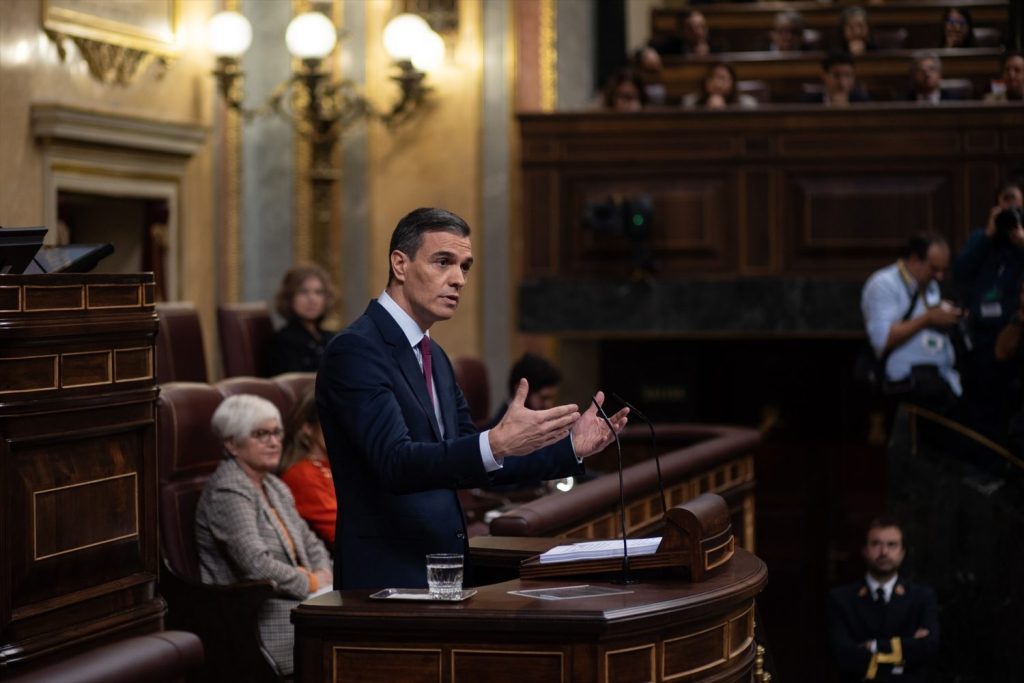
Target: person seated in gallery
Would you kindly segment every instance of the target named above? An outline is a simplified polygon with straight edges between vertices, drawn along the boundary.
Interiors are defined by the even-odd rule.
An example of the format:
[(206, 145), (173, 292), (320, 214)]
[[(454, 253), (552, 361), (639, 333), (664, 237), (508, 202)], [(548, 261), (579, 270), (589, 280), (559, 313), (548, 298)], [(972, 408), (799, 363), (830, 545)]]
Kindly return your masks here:
[(647, 94), (647, 105), (666, 105), (666, 88), (664, 84), (662, 75), (663, 65), (660, 55), (653, 47), (645, 46), (635, 51), (630, 60), (632, 68), (639, 73), (644, 83), (644, 89)]
[(279, 468), (280, 477), (288, 486), (294, 496), (297, 511), (329, 549), (333, 549), (336, 528), (337, 502), (331, 467), (328, 460), (325, 442), (315, 401), (315, 393), (312, 387), (295, 406), (289, 415), (282, 456)]
[(1024, 57), (1019, 51), (1007, 51), (1002, 59), (1001, 81), (993, 84), (992, 92), (985, 94), (984, 102), (1024, 102)]
[(919, 683), (930, 680), (929, 669), (939, 650), (939, 619), (935, 591), (929, 586), (908, 581), (899, 571), (906, 554), (902, 530), (895, 518), (881, 517), (871, 521), (861, 553), (868, 570), (862, 579), (833, 589), (828, 596), (827, 621), (833, 653), (839, 667), (841, 681), (885, 680)]
[(820, 103), (830, 106), (842, 107), (852, 103), (869, 102), (870, 98), (866, 92), (857, 85), (853, 58), (847, 53), (832, 53), (825, 58), (822, 63), (822, 91), (806, 94), (801, 101), (808, 103)]
[(946, 90), (941, 87), (942, 75), (942, 63), (940, 58), (935, 52), (922, 51), (914, 54), (911, 59), (910, 72), (910, 87), (903, 99), (924, 104), (937, 104), (942, 101), (960, 100), (964, 99), (957, 94)]
[(639, 73), (630, 68), (620, 68), (611, 75), (602, 90), (602, 105), (604, 109), (619, 112), (639, 112), (647, 105), (647, 94), (644, 80)]
[(562, 380), (562, 375), (558, 368), (541, 356), (527, 352), (517, 360), (510, 370), (508, 378), (508, 399), (499, 408), (491, 418), (486, 429), (499, 424), (507, 409), (508, 403), (515, 394), (521, 380), (525, 379), (528, 383), (528, 392), (523, 405), (532, 410), (544, 410), (554, 407), (556, 403), (558, 388)]
[(776, 14), (773, 21), (773, 28), (770, 32), (770, 38), (769, 51), (777, 53), (792, 53), (804, 51), (804, 32), (805, 28), (803, 16), (795, 10), (786, 10)]
[(275, 310), (285, 321), (285, 325), (276, 331), (269, 342), (265, 366), (267, 375), (272, 376), (287, 372), (314, 372), (318, 370), (325, 346), (335, 334), (323, 328), (322, 323), (334, 304), (335, 296), (328, 273), (318, 265), (306, 263), (293, 266), (287, 271), (275, 296)]
[(866, 11), (862, 8), (857, 6), (847, 6), (843, 11), (840, 17), (839, 32), (839, 40), (837, 50), (855, 56), (862, 55), (877, 48), (869, 25)]
[(294, 630), (290, 622), (290, 612), (296, 605), (318, 591), (331, 588), (333, 582), (331, 557), (324, 545), (299, 515), (288, 487), (274, 475), (281, 457), (283, 432), (279, 411), (270, 401), (253, 395), (241, 394), (227, 397), (218, 407), (211, 418), (211, 427), (224, 448), (223, 459), (207, 482), (196, 507), (195, 530), (201, 579), (206, 584), (225, 585), (254, 580), (271, 580), (277, 594), (262, 605), (258, 621), (264, 656), (282, 676), (292, 675), (293, 669)]
[[(524, 406), (533, 411), (552, 409), (556, 404), (558, 389), (562, 379), (562, 373), (551, 362), (539, 355), (527, 352), (516, 361), (510, 370), (508, 378), (508, 398), (496, 411), (485, 428), (492, 428), (498, 424), (504, 416), (510, 403), (514, 398), (521, 381), (525, 379), (528, 385), (528, 392), (524, 401)], [(512, 484), (486, 487), (488, 491), (504, 494), (519, 491), (530, 491), (537, 490), (545, 484), (541, 480), (536, 480)]]
[(652, 41), (652, 45), (661, 55), (681, 55), (685, 57), (703, 57), (719, 51), (709, 40), (709, 31), (706, 19), (703, 13), (698, 10), (691, 10), (684, 15), (682, 27), (682, 35), (663, 39), (656, 41)]
[(975, 46), (973, 31), (973, 22), (970, 11), (966, 8), (949, 7), (944, 11), (942, 39), (938, 47), (947, 48), (969, 48)]
[(730, 64), (723, 62), (716, 62), (709, 66), (701, 82), (701, 91), (684, 96), (682, 106), (687, 108), (710, 109), (721, 109), (736, 106), (743, 108), (753, 108), (757, 106), (757, 100), (751, 96), (737, 91), (737, 81), (735, 72)]

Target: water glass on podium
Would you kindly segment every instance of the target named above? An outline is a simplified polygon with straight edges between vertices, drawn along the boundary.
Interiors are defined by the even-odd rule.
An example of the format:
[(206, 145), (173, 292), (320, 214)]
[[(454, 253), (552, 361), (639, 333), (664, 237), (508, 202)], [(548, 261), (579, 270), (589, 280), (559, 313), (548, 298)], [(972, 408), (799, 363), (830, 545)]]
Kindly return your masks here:
[(427, 577), (430, 598), (440, 600), (459, 600), (462, 596), (463, 570), (463, 554), (440, 553), (426, 555)]

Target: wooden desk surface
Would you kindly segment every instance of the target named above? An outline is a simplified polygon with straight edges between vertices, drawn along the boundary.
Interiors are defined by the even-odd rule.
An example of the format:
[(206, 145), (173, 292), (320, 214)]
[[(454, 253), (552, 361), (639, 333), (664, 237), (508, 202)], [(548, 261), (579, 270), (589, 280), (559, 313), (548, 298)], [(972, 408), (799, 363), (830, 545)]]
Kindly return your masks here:
[(478, 594), (461, 603), (402, 602), (369, 599), (370, 590), (349, 590), (330, 593), (300, 604), (291, 615), (296, 628), (296, 681), (303, 682), (449, 681), (453, 683), (484, 680), (500, 683), (529, 680), (535, 683), (555, 681), (575, 683), (630, 680), (749, 681), (754, 661), (754, 598), (766, 584), (767, 568), (759, 558), (738, 549), (733, 560), (709, 580), (699, 583), (671, 580), (652, 580), (623, 587), (630, 593), (557, 601), (513, 595), (509, 591), (584, 584), (619, 587), (614, 584), (585, 580), (533, 581), (514, 580), (478, 588)]

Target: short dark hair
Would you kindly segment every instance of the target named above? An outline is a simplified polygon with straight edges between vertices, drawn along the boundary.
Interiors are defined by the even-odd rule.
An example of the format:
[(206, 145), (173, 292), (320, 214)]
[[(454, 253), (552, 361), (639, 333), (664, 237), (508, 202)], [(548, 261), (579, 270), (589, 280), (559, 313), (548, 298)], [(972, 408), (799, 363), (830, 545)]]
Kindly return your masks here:
[(852, 67), (854, 66), (854, 61), (851, 55), (845, 52), (833, 51), (826, 56), (822, 63), (822, 70), (827, 73), (833, 65), (848, 65)]
[(902, 527), (899, 521), (893, 516), (885, 514), (872, 519), (865, 532), (865, 544), (870, 531), (875, 529), (894, 528), (899, 529), (901, 536), (901, 540), (904, 535)]
[(325, 290), (324, 305), (324, 311), (318, 320), (319, 323), (332, 309), (334, 305), (336, 294), (328, 273), (324, 268), (314, 263), (300, 263), (292, 266), (285, 274), (275, 296), (274, 305), (275, 311), (287, 320), (294, 316), (292, 305), (295, 294), (309, 277), (315, 277), (320, 280)]
[(928, 249), (935, 244), (947, 245), (947, 239), (938, 233), (931, 231), (926, 231), (913, 234), (909, 237), (900, 257), (907, 258), (914, 256), (917, 260), (926, 260)]
[(413, 261), (423, 241), (423, 235), (428, 232), (448, 232), (463, 237), (468, 237), (470, 233), (470, 228), (464, 220), (455, 214), (444, 209), (420, 207), (410, 212), (399, 221), (394, 230), (391, 237), (388, 255), (388, 269), (389, 275), (388, 282), (389, 286), (395, 278), (391, 268), (390, 255), (397, 250), (403, 252)]
[(513, 366), (510, 371), (508, 383), (509, 387), (509, 396), (513, 395), (519, 383), (520, 379), (524, 378), (528, 380), (530, 393), (549, 387), (558, 385), (562, 381), (562, 376), (559, 370), (542, 356), (526, 352)]

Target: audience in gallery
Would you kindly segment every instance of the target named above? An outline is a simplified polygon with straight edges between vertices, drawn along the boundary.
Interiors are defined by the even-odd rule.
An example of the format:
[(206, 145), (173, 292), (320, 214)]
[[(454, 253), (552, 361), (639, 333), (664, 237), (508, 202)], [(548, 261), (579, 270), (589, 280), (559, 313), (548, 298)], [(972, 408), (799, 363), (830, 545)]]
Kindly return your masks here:
[(701, 92), (687, 94), (683, 100), (683, 106), (689, 108), (720, 109), (732, 106), (737, 106), (743, 108), (752, 108), (757, 106), (757, 101), (752, 96), (738, 92), (736, 75), (732, 66), (724, 62), (716, 62), (709, 66), (701, 82)]
[(662, 55), (677, 55), (699, 57), (707, 56), (719, 50), (710, 42), (707, 21), (704, 14), (698, 10), (690, 10), (684, 16), (682, 22), (682, 31), (680, 36), (673, 36), (652, 42), (652, 46)]
[(632, 68), (639, 73), (644, 83), (644, 87), (647, 97), (647, 105), (664, 105), (666, 101), (666, 89), (662, 79), (663, 64), (659, 54), (653, 47), (647, 46), (634, 51), (631, 61)]
[(636, 71), (630, 68), (621, 68), (614, 72), (605, 84), (602, 93), (603, 108), (619, 112), (634, 112), (642, 110), (647, 104), (647, 93), (644, 81)]
[(910, 72), (910, 87), (907, 92), (904, 99), (925, 104), (937, 104), (942, 101), (963, 99), (955, 93), (942, 88), (942, 63), (940, 58), (935, 52), (917, 52), (911, 59)]
[(985, 95), (984, 102), (1021, 102), (1024, 98), (1024, 57), (1018, 51), (1009, 51), (1003, 56), (1002, 64), (1001, 82), (994, 84), (993, 91)]
[(329, 550), (334, 547), (337, 507), (337, 502), (331, 467), (328, 460), (324, 437), (321, 427), (312, 387), (295, 406), (289, 416), (281, 461), (279, 467), (280, 477), (289, 487), (293, 495), (298, 513), (324, 542)]
[(1019, 387), (1007, 362), (997, 359), (996, 340), (1000, 332), (1016, 313), (1020, 283), (1024, 277), (1024, 227), (1021, 223), (1022, 197), (1021, 185), (1014, 181), (1005, 183), (998, 189), (995, 206), (990, 210), (986, 226), (973, 231), (953, 262), (953, 274), (958, 294), (966, 313), (961, 325), (967, 342), (960, 363), (965, 395), (965, 420), (970, 427), (995, 440), (1003, 442), (1010, 414), (1010, 406), (1020, 404)]
[(826, 57), (822, 64), (822, 88), (821, 92), (810, 93), (804, 96), (803, 101), (809, 103), (820, 103), (830, 106), (846, 106), (852, 103), (867, 102), (871, 100), (868, 94), (857, 85), (854, 62), (851, 56), (845, 53), (833, 53)]
[(321, 267), (315, 264), (308, 263), (295, 265), (286, 272), (275, 297), (275, 310), (285, 320), (285, 324), (274, 333), (269, 343), (265, 366), (267, 375), (271, 376), (287, 372), (314, 372), (318, 370), (323, 351), (333, 333), (323, 328), (322, 323), (334, 305), (335, 293), (328, 273)]
[(226, 398), (217, 408), (211, 420), (211, 427), (224, 446), (224, 458), (206, 484), (196, 508), (195, 530), (201, 576), (204, 584), (227, 585), (249, 580), (269, 580), (274, 583), (276, 596), (267, 600), (261, 608), (258, 622), (265, 656), (283, 677), (293, 673), (294, 629), (290, 621), (291, 609), (314, 593), (331, 587), (333, 582), (330, 554), (296, 510), (294, 500), (287, 486), (273, 474), (281, 459), (283, 430), (279, 411), (270, 401), (253, 395), (241, 394)]
[(869, 51), (873, 51), (877, 48), (868, 20), (867, 13), (863, 8), (856, 6), (849, 6), (844, 8), (840, 16), (838, 49), (854, 56), (862, 55)]
[(967, 8), (958, 8), (950, 7), (945, 11), (943, 21), (943, 33), (940, 48), (965, 48), (974, 47), (975, 43), (973, 31), (973, 22), (970, 12)]
[(786, 10), (776, 14), (773, 21), (773, 28), (770, 32), (770, 38), (769, 51), (778, 53), (797, 52), (804, 50), (804, 36), (805, 28), (803, 16), (796, 10)]

